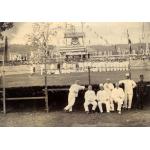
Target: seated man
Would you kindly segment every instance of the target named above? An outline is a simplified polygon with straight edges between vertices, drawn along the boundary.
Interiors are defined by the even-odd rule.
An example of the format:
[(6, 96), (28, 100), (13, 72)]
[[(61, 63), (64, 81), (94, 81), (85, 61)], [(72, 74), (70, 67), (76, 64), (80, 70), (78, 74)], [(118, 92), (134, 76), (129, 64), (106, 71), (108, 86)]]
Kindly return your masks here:
[(98, 106), (101, 113), (103, 113), (102, 103), (103, 104), (107, 105), (106, 106), (106, 110), (108, 114), (110, 111), (110, 103), (109, 99), (110, 97), (107, 91), (105, 89), (104, 91), (104, 87), (103, 84), (98, 85), (100, 86), (100, 90), (97, 92), (97, 96)]
[(93, 105), (92, 108), (92, 112), (95, 112), (96, 106), (97, 108), (96, 96), (94, 91), (92, 90), (92, 86), (90, 85), (89, 84), (88, 89), (85, 93), (84, 99), (85, 98), (84, 108), (86, 113), (89, 114), (89, 109), (88, 107), (91, 103)]
[(104, 84), (104, 89), (107, 93), (109, 96), (110, 107), (110, 111), (114, 111), (114, 106), (113, 102), (111, 98), (111, 93), (114, 88), (114, 85), (112, 84), (110, 79), (109, 78), (105, 81), (107, 82)]
[(125, 94), (122, 88), (119, 87), (119, 83), (114, 84), (117, 86), (113, 89), (113, 90), (111, 94), (111, 99), (112, 97), (113, 102), (117, 103), (118, 107), (117, 105), (117, 110), (119, 114), (121, 114), (121, 110), (122, 106), (123, 103), (125, 98)]

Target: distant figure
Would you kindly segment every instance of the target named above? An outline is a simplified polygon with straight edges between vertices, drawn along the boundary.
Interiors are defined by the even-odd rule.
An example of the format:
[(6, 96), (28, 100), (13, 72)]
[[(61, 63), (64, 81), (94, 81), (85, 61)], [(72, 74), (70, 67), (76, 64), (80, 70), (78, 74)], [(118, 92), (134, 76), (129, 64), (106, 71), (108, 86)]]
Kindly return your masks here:
[(114, 111), (114, 106), (112, 105), (114, 105), (112, 100), (111, 97), (111, 93), (114, 88), (114, 85), (112, 84), (110, 79), (108, 79), (110, 78), (106, 79), (106, 83), (104, 85), (104, 90), (107, 91), (109, 97), (110, 107), (110, 111)]
[(122, 106), (126, 109), (131, 109), (133, 96), (133, 90), (136, 86), (136, 83), (134, 81), (130, 79), (130, 76), (128, 72), (126, 75), (126, 79), (119, 81), (119, 85), (122, 84), (124, 84), (125, 98), (124, 102), (124, 106)]
[(31, 73), (31, 77), (34, 73), (35, 75), (36, 68), (35, 70), (35, 65), (32, 64), (31, 67), (31, 71), (30, 69)]
[(43, 63), (40, 67), (41, 76), (42, 74), (43, 76), (44, 68), (45, 68)]
[(110, 103), (109, 99), (110, 97), (107, 91), (105, 89), (104, 91), (104, 87), (103, 84), (101, 84), (99, 85), (100, 89), (97, 93), (97, 97), (98, 105), (100, 112), (103, 113), (102, 103), (103, 104), (107, 105), (106, 106), (106, 110), (108, 114), (110, 111)]
[(113, 89), (113, 90), (111, 94), (111, 99), (112, 97), (113, 102), (117, 103), (117, 110), (120, 115), (121, 113), (121, 109), (125, 98), (125, 94), (122, 88), (119, 87), (119, 83), (114, 84), (117, 86)]
[(59, 63), (57, 63), (57, 68), (59, 72), (60, 75), (61, 72), (61, 64)]
[(79, 84), (79, 80), (76, 80), (74, 84), (72, 84), (69, 90), (68, 99), (68, 105), (64, 108), (65, 112), (72, 112), (72, 108), (75, 102), (76, 98), (77, 96), (78, 98), (78, 93), (80, 90), (84, 90), (85, 88), (85, 86), (80, 86)]
[(140, 75), (140, 80), (137, 84), (136, 94), (137, 98), (136, 103), (136, 108), (141, 109), (143, 109), (143, 104), (145, 97), (147, 93), (146, 84), (144, 81), (144, 76), (142, 75)]
[(76, 65), (76, 70), (78, 73), (79, 69), (79, 64), (78, 63), (74, 64)]
[(91, 103), (92, 105), (92, 113), (94, 113), (97, 106), (96, 97), (95, 93), (92, 89), (92, 86), (90, 85), (89, 84), (88, 89), (85, 93), (84, 97), (85, 99), (84, 108), (86, 113), (89, 114), (89, 109), (88, 107)]

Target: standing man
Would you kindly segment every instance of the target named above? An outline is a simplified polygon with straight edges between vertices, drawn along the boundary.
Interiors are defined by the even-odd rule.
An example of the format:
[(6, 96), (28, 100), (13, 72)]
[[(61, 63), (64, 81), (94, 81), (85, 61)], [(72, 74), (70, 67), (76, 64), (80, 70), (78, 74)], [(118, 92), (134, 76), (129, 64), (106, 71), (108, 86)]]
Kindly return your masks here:
[(44, 69), (44, 65), (43, 63), (40, 67), (41, 73), (41, 75), (43, 75)]
[(140, 80), (137, 84), (136, 96), (137, 96), (136, 104), (136, 108), (143, 109), (143, 105), (144, 99), (147, 93), (146, 84), (144, 81), (144, 77), (142, 73), (140, 76)]
[(72, 112), (72, 108), (75, 102), (76, 98), (77, 96), (78, 98), (78, 93), (80, 90), (84, 90), (85, 88), (85, 86), (80, 86), (79, 84), (79, 80), (76, 80), (74, 84), (72, 84), (69, 90), (68, 99), (68, 105), (64, 108), (65, 112), (70, 111), (68, 112)]
[(60, 75), (61, 73), (61, 65), (58, 61), (57, 66), (57, 68), (59, 72)]
[(119, 85), (122, 84), (124, 84), (125, 98), (124, 102), (124, 106), (122, 106), (126, 109), (131, 109), (133, 96), (133, 90), (136, 86), (136, 83), (134, 81), (130, 79), (130, 76), (128, 72), (126, 75), (126, 79), (119, 81)]
[[(123, 102), (124, 102), (125, 94), (122, 88), (119, 87), (119, 83), (114, 84), (117, 86), (113, 89), (113, 90), (111, 94), (111, 97), (114, 102), (117, 103), (117, 110), (119, 114), (121, 114), (121, 110)], [(113, 108), (114, 110), (114, 106), (113, 104)]]
[(107, 105), (106, 106), (106, 110), (108, 114), (110, 111), (110, 105), (109, 98), (110, 98), (107, 91), (103, 89), (105, 88), (104, 87), (103, 84), (101, 84), (99, 85), (100, 89), (97, 93), (97, 97), (98, 105), (100, 112), (103, 113), (102, 103), (103, 104)]
[(106, 78), (106, 83), (104, 85), (104, 90), (107, 91), (108, 97), (109, 95), (110, 109), (112, 111), (114, 111), (114, 106), (113, 102), (111, 98), (111, 93), (114, 88), (114, 86), (111, 82), (109, 78), (107, 80)]
[(89, 114), (89, 109), (88, 107), (91, 103), (93, 105), (92, 108), (92, 112), (94, 113), (97, 106), (96, 97), (95, 93), (92, 89), (92, 86), (90, 85), (89, 84), (88, 89), (85, 93), (84, 99), (85, 98), (84, 108), (86, 113)]
[(34, 75), (36, 70), (35, 66), (36, 65), (32, 64), (30, 70), (30, 76)]

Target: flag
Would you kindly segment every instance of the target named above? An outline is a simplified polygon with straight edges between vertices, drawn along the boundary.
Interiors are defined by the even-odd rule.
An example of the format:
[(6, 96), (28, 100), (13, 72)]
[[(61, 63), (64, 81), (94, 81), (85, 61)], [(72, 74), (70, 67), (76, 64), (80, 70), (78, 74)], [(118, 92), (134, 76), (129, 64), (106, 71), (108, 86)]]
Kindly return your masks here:
[(132, 52), (131, 41), (132, 40), (128, 39), (129, 51), (131, 55)]

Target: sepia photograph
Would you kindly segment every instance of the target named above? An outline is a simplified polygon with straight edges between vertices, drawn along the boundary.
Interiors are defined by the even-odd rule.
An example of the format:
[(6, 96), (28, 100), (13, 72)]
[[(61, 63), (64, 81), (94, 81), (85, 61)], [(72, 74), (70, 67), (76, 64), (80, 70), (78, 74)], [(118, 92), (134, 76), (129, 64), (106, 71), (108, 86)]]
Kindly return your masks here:
[(0, 22), (0, 127), (150, 127), (150, 22)]

